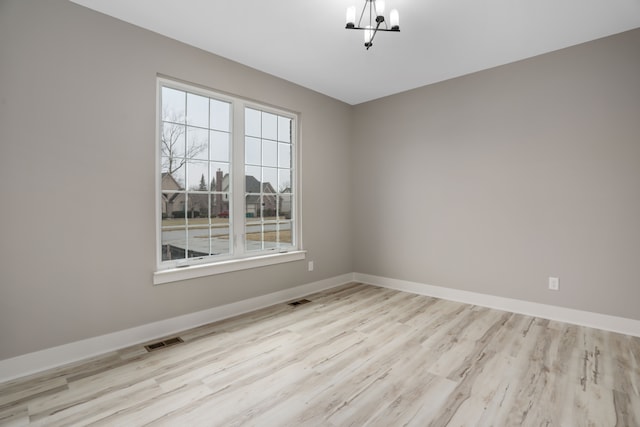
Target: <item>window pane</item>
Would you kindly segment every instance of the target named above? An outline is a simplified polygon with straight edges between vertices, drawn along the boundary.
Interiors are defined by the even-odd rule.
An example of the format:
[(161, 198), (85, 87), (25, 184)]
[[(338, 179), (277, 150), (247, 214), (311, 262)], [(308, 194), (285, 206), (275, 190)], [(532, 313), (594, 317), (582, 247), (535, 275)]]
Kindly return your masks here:
[(261, 168), (254, 166), (246, 166), (245, 187), (245, 193), (260, 193), (261, 189)]
[[(200, 209), (203, 208), (201, 204), (205, 204), (204, 209), (206, 209), (206, 202), (203, 201), (200, 194), (190, 193), (186, 193), (185, 198), (184, 206), (185, 206), (183, 215), (181, 214), (184, 219), (187, 226), (201, 224), (203, 223), (200, 217)], [(205, 213), (205, 219), (206, 217), (206, 211)]]
[(187, 95), (187, 124), (200, 127), (208, 127), (209, 113), (209, 98), (189, 93)]
[(185, 92), (174, 89), (163, 87), (161, 92), (162, 102), (162, 120), (178, 123), (185, 123), (185, 116), (186, 94)]
[(186, 138), (185, 139), (186, 131), (186, 126), (172, 123), (162, 123), (161, 144), (161, 154), (173, 159), (184, 158), (185, 154)]
[(287, 219), (285, 220), (291, 219), (292, 209), (292, 204), (293, 200), (291, 194), (281, 194), (279, 197), (279, 219)]
[(175, 226), (176, 225), (184, 225), (185, 213), (186, 207), (187, 205), (186, 200), (186, 193), (182, 192), (183, 193), (166, 193), (162, 195), (167, 197), (165, 198), (163, 197), (164, 211), (169, 219), (175, 219), (178, 221), (172, 221), (169, 225)]
[(211, 173), (210, 190), (218, 192), (229, 192), (229, 164), (220, 162), (211, 162)]
[(258, 251), (263, 250), (263, 239), (261, 231), (253, 231), (245, 233), (245, 244), (247, 252)]
[(275, 193), (278, 185), (277, 178), (278, 180), (278, 174), (277, 169), (273, 168), (263, 168), (263, 191), (268, 192)]
[[(184, 219), (185, 193), (175, 192), (163, 191), (161, 196), (162, 220), (162, 225), (167, 226), (184, 225)], [(179, 220), (174, 221), (175, 217)]]
[(246, 213), (245, 228), (245, 247), (247, 251), (258, 251), (263, 249), (263, 240), (262, 225), (260, 221), (260, 218), (262, 214), (261, 203), (261, 197), (258, 195), (247, 195), (245, 198)]
[(163, 261), (181, 259), (185, 258), (186, 234), (186, 228), (173, 228), (171, 229), (162, 229), (162, 247), (161, 249)]
[(260, 218), (262, 212), (261, 207), (261, 198), (259, 194), (251, 194), (246, 196), (245, 201), (245, 217), (249, 220), (256, 218)]
[(261, 112), (250, 108), (245, 108), (245, 135), (249, 136), (260, 137), (261, 135)]
[(229, 132), (230, 130), (230, 104), (226, 102), (210, 99), (210, 128), (213, 129)]
[(187, 144), (186, 159), (198, 159), (207, 160), (209, 156), (208, 143), (208, 131), (206, 130), (193, 127), (187, 127)]
[(166, 225), (165, 221), (172, 217), (173, 209), (174, 211), (173, 204), (173, 200), (181, 193), (166, 192), (168, 191), (162, 191), (161, 196), (161, 209), (163, 225)]
[(266, 139), (277, 140), (278, 135), (277, 134), (277, 116), (269, 113), (263, 112), (262, 115), (262, 131), (261, 136)]
[(270, 232), (265, 232), (263, 236), (264, 241), (263, 245), (265, 250), (266, 249), (273, 249), (277, 247), (278, 247), (278, 245), (275, 239), (276, 239), (276, 234), (275, 230)]
[(209, 225), (195, 225), (187, 229), (188, 239), (188, 257), (190, 258), (208, 256), (210, 252), (210, 244)]
[(291, 182), (291, 170), (287, 169), (279, 169), (278, 172), (278, 182), (277, 191), (283, 193), (289, 193), (292, 191)]
[(213, 199), (213, 195), (208, 193), (206, 194), (197, 194), (200, 199), (198, 204), (199, 210), (199, 214), (200, 218), (204, 220), (203, 223), (210, 224), (210, 220), (213, 215), (212, 207)]
[(209, 162), (197, 161), (187, 161), (187, 189), (191, 191), (206, 191), (208, 186), (207, 183), (211, 181), (209, 181)]
[(282, 142), (291, 142), (291, 124), (292, 120), (291, 119), (279, 116), (278, 119), (278, 140)]
[(279, 229), (277, 239), (278, 237), (279, 247), (287, 246), (291, 246), (293, 243), (293, 238), (291, 230), (292, 224), (289, 222), (279, 223)]
[(228, 218), (216, 218), (212, 224), (210, 229), (211, 241), (211, 255), (217, 255), (228, 254), (230, 251), (229, 226)]
[(260, 139), (249, 137), (245, 137), (245, 164), (259, 165), (261, 162), (261, 144)]
[[(162, 188), (164, 189), (171, 190), (184, 189), (185, 179), (185, 172), (184, 159), (178, 159), (180, 160), (173, 159), (173, 164), (171, 158), (163, 157), (161, 158), (162, 168)], [(172, 173), (168, 172), (172, 169)]]
[(278, 166), (282, 168), (291, 168), (291, 144), (281, 143), (278, 146)]
[(210, 131), (210, 159), (215, 160), (228, 162), (230, 160), (229, 153), (229, 144), (230, 142), (229, 133), (216, 131)]
[(211, 222), (217, 224), (222, 222), (226, 224), (230, 223), (231, 211), (231, 206), (229, 202), (229, 193), (223, 193), (211, 195), (212, 211), (212, 218), (216, 218), (216, 220)]
[(263, 166), (269, 166), (276, 167), (278, 162), (278, 144), (275, 142), (267, 141), (263, 141), (263, 147), (262, 145), (263, 150), (262, 163)]
[(276, 194), (270, 193), (264, 194), (263, 192), (262, 199), (262, 207), (263, 211), (262, 213), (264, 218), (275, 219), (277, 211), (276, 211), (278, 203), (278, 198)]
[(188, 201), (188, 211), (187, 209), (188, 224), (192, 225), (195, 224), (208, 224), (208, 219), (210, 215), (209, 208), (209, 203), (210, 195), (201, 193), (190, 193), (187, 195)]
[(230, 209), (229, 208), (228, 197), (228, 193), (219, 193), (211, 195), (211, 208), (212, 218), (222, 218), (228, 221)]

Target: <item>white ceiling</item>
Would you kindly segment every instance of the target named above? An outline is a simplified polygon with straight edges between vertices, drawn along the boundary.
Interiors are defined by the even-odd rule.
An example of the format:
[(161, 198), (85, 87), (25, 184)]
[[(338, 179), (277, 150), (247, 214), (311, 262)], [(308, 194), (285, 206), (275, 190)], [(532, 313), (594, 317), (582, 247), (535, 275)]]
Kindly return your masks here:
[(399, 9), (401, 33), (378, 33), (371, 49), (365, 51), (362, 31), (344, 30), (346, 6), (355, 5), (359, 15), (365, 0), (71, 0), (79, 4), (290, 81), (351, 104), (355, 104), (533, 56), (640, 27), (640, 0), (386, 0), (387, 10)]

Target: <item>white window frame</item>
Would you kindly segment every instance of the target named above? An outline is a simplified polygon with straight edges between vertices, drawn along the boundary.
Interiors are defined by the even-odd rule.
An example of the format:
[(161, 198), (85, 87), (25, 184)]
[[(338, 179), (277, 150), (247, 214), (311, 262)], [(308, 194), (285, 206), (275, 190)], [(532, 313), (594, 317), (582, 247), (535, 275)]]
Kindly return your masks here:
[[(154, 285), (288, 262), (302, 260), (306, 258), (306, 251), (302, 249), (300, 179), (300, 137), (299, 132), (300, 114), (269, 106), (235, 96), (226, 95), (209, 89), (179, 82), (163, 77), (158, 77), (156, 97), (156, 268), (153, 277)], [(163, 86), (231, 103), (231, 126), (230, 169), (232, 179), (230, 183), (230, 254), (197, 258), (189, 258), (183, 261), (162, 261), (162, 174), (160, 141), (162, 129), (162, 102), (161, 93)], [(245, 247), (245, 157), (244, 152), (245, 142), (244, 115), (245, 107), (290, 118), (293, 124), (292, 141), (293, 182), (291, 183), (293, 198), (291, 218), (292, 218), (293, 244), (288, 250), (274, 249), (248, 252)]]

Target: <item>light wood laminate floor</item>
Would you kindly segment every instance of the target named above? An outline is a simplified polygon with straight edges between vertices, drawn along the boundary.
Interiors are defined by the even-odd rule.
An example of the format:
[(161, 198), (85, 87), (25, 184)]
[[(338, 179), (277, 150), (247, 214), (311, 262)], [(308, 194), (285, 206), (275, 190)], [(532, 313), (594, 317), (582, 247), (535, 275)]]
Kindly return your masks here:
[(67, 425), (289, 426), (640, 426), (640, 338), (360, 284), (351, 284), (309, 296), (311, 303), (294, 307), (282, 304), (180, 333), (185, 343), (148, 353), (139, 345), (97, 358), (0, 385), (0, 425)]

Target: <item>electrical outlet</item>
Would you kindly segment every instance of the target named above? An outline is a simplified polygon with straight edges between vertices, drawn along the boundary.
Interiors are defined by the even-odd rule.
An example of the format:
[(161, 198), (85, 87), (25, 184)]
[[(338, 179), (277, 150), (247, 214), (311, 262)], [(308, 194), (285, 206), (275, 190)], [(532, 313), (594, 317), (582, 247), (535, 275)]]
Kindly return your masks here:
[(549, 277), (548, 285), (548, 289), (551, 290), (558, 291), (559, 289), (559, 278), (555, 277)]
[(314, 261), (309, 261), (308, 264), (308, 271), (310, 272), (314, 270)]

